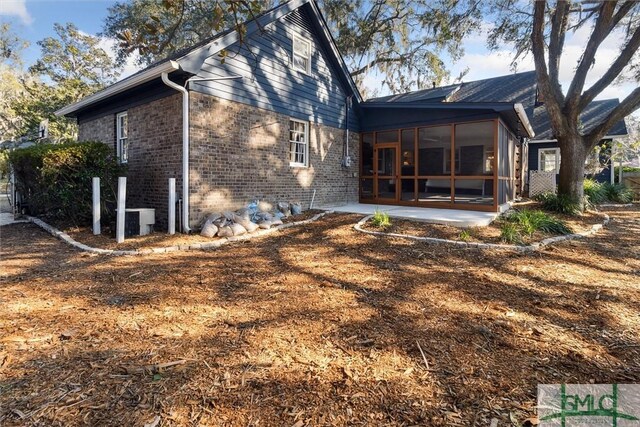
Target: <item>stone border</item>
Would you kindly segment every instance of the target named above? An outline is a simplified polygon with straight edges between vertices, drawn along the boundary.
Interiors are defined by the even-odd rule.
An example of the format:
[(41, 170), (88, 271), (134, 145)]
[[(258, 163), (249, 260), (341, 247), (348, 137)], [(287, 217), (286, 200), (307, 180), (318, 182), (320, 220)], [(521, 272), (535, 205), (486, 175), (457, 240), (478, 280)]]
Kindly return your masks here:
[(601, 204), (597, 205), (598, 208), (602, 208), (600, 207), (607, 208), (620, 208), (633, 207), (634, 205), (634, 203), (621, 204), (611, 203), (603, 203), (605, 204)]
[(354, 225), (354, 229), (361, 232), (372, 235), (395, 237), (441, 244), (449, 244), (457, 246), (470, 248), (489, 249), (510, 250), (525, 253), (534, 252), (557, 242), (582, 238), (592, 235), (599, 231), (611, 221), (607, 214), (601, 214), (604, 219), (602, 224), (596, 224), (592, 226), (590, 230), (579, 233), (558, 236), (545, 239), (525, 246), (502, 244), (487, 243), (467, 242), (462, 241), (410, 235), (406, 235), (395, 233), (388, 233), (363, 229), (362, 226), (368, 221), (375, 215), (368, 215)]
[(333, 213), (333, 211), (325, 211), (305, 220), (283, 224), (269, 229), (261, 229), (254, 232), (236, 236), (219, 238), (216, 240), (209, 242), (180, 245), (133, 250), (122, 250), (106, 249), (91, 247), (75, 240), (67, 234), (46, 223), (38, 218), (27, 216), (28, 221), (40, 227), (55, 237), (82, 251), (100, 254), (119, 256), (132, 255), (145, 255), (155, 253), (166, 253), (180, 251), (199, 250), (216, 249), (224, 245), (234, 242), (249, 240), (253, 238), (267, 235), (277, 231), (295, 226), (307, 224), (315, 221), (328, 214)]

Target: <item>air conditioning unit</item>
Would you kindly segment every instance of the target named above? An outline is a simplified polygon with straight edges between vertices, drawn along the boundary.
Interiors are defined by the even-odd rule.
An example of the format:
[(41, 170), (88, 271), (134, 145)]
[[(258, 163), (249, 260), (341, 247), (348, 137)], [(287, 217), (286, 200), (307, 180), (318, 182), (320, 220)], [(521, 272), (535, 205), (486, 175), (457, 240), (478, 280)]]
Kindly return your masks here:
[(153, 231), (153, 227), (155, 223), (155, 209), (142, 208), (134, 209), (127, 208), (125, 211), (125, 237), (128, 237), (140, 235), (140, 236), (149, 234)]

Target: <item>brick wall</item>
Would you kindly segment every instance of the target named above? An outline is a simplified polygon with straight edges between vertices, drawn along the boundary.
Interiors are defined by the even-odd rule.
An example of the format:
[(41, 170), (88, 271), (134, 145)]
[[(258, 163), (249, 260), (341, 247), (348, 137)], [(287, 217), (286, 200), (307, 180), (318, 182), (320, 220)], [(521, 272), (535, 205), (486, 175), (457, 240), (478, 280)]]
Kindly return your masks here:
[[(182, 95), (176, 92), (176, 94), (132, 108), (128, 110), (128, 131), (129, 149), (127, 197), (127, 206), (134, 208), (156, 208), (156, 231), (166, 230), (168, 210), (168, 178), (176, 178), (176, 198), (180, 199), (182, 181)], [(180, 222), (176, 219), (176, 228)]]
[(97, 140), (111, 145), (115, 148), (115, 115), (109, 115), (79, 123), (78, 141)]
[[(239, 103), (223, 100), (207, 95), (191, 92), (190, 179), (191, 226), (196, 226), (207, 212), (236, 209), (255, 199), (272, 201), (300, 201), (305, 209), (309, 207), (313, 191), (316, 190), (314, 206), (344, 203), (357, 200), (359, 178), (352, 176), (357, 170), (358, 134), (351, 132), (350, 137), (350, 153), (354, 163), (349, 169), (341, 167), (344, 142), (344, 130), (314, 124), (310, 125), (310, 156), (308, 168), (290, 167), (288, 159), (289, 117), (281, 114)], [(129, 153), (127, 195), (127, 206), (156, 208), (156, 231), (165, 229), (167, 221), (168, 178), (175, 176), (178, 199), (181, 193), (182, 149), (182, 99), (180, 93), (128, 109)], [(83, 139), (97, 139), (107, 142), (115, 143), (115, 114), (81, 123), (79, 133)]]
[(350, 153), (354, 163), (349, 169), (341, 167), (344, 143), (344, 130), (311, 123), (310, 129), (310, 155), (308, 168), (289, 167), (289, 116), (239, 103), (227, 101), (207, 95), (191, 92), (191, 150), (190, 154), (191, 206), (191, 223), (196, 224), (206, 213), (228, 209), (236, 209), (255, 199), (272, 201), (300, 201), (305, 209), (309, 207), (314, 188), (316, 192), (314, 206), (344, 203), (357, 200), (358, 190), (358, 178), (353, 175), (357, 170), (358, 134), (350, 132)]
[[(181, 194), (182, 160), (182, 98), (180, 93), (128, 109), (128, 121), (129, 159), (127, 167), (127, 208), (156, 208), (156, 231), (166, 230), (168, 209), (168, 178), (176, 177), (177, 199)], [(113, 145), (115, 154), (115, 113), (106, 116), (79, 123), (79, 140), (99, 140)]]

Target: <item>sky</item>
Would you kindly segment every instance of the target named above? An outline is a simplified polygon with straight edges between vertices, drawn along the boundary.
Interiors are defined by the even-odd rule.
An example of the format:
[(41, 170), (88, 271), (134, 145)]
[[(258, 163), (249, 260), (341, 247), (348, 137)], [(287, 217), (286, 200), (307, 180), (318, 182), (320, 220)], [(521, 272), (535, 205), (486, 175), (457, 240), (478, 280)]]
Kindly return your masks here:
[[(94, 35), (100, 32), (109, 7), (114, 1), (102, 0), (0, 0), (0, 21), (9, 21), (20, 36), (30, 42), (30, 46), (23, 55), (27, 65), (35, 61), (40, 53), (36, 42), (53, 34), (53, 24), (72, 22), (83, 32)], [(464, 45), (465, 56), (454, 64), (450, 65), (451, 75), (455, 77), (468, 67), (469, 71), (464, 80), (469, 81), (510, 74), (510, 50), (508, 46), (501, 50), (491, 52), (486, 49), (486, 34), (479, 33), (467, 39)], [(588, 38), (591, 29), (584, 27), (575, 34), (567, 37), (560, 76), (564, 83), (563, 88), (568, 86), (572, 73)], [(590, 72), (585, 87), (590, 86), (607, 68), (619, 50), (620, 35), (614, 34), (605, 40), (598, 52), (594, 67)], [(636, 87), (638, 83), (628, 83), (611, 87), (602, 92), (597, 99), (617, 98), (622, 99)], [(379, 88), (381, 79), (373, 74), (364, 81), (369, 93), (378, 90), (377, 96), (388, 94)], [(517, 71), (527, 71), (534, 69), (531, 57), (521, 60)], [(122, 78), (136, 71), (133, 57), (125, 67)], [(113, 54), (114, 40), (103, 39), (102, 48)], [(487, 22), (484, 26), (485, 31), (491, 28), (491, 24)]]

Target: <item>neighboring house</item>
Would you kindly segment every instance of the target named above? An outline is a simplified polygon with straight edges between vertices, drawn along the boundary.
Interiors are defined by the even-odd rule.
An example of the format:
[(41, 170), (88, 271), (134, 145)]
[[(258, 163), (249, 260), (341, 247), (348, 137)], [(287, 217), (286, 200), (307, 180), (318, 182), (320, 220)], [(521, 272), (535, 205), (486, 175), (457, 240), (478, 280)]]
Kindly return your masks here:
[[(561, 158), (560, 149), (554, 136), (546, 109), (542, 105), (536, 107), (533, 113), (532, 123), (536, 136), (529, 141), (528, 158), (529, 170), (535, 170), (559, 173)], [(624, 119), (614, 125), (600, 143), (601, 149), (598, 154), (595, 150), (592, 156), (587, 162), (594, 166), (591, 177), (601, 182), (613, 182), (614, 176), (610, 161), (612, 140), (626, 137), (628, 134)], [(619, 105), (619, 99), (607, 99), (609, 100), (592, 101), (580, 116), (580, 120), (582, 124), (582, 132), (586, 133), (590, 131), (603, 121), (610, 112)]]
[[(354, 202), (499, 211), (515, 198), (526, 179), (526, 139), (535, 136), (526, 111), (532, 112), (536, 101), (536, 81), (534, 71), (473, 82), (445, 86), (363, 101), (349, 74), (314, 0), (293, 0), (272, 9), (247, 24), (242, 44), (236, 31), (225, 31), (153, 65), (56, 113), (78, 119), (80, 140), (99, 140), (112, 145), (121, 162), (128, 164), (127, 206), (156, 208), (157, 223), (167, 223), (168, 178), (175, 177), (182, 189), (182, 224), (194, 228), (208, 212), (239, 208), (254, 199), (300, 201), (308, 207), (312, 199), (324, 206)], [(229, 53), (223, 60), (219, 54), (224, 48)]]

